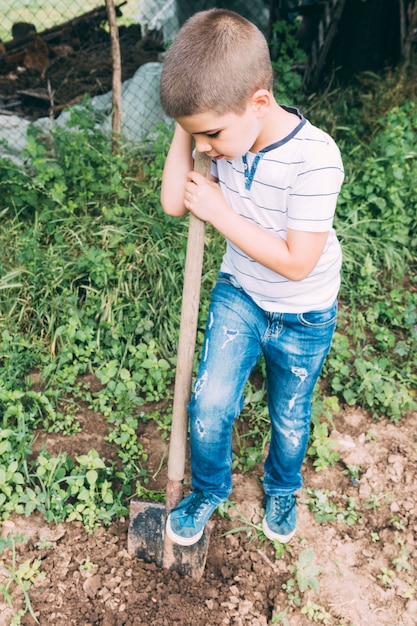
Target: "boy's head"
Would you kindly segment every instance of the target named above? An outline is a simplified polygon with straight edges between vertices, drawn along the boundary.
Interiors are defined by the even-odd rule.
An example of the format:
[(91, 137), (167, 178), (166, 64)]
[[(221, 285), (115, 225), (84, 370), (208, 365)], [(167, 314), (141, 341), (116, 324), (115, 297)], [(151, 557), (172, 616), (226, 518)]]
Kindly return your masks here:
[(212, 9), (196, 13), (183, 25), (167, 52), (162, 71), (160, 87), (160, 96), (162, 108), (168, 116), (175, 119), (209, 111), (221, 115), (231, 112), (239, 114), (244, 111), (251, 96), (259, 89), (272, 90), (273, 77), (268, 46), (264, 36), (256, 26), (237, 13), (221, 9)]

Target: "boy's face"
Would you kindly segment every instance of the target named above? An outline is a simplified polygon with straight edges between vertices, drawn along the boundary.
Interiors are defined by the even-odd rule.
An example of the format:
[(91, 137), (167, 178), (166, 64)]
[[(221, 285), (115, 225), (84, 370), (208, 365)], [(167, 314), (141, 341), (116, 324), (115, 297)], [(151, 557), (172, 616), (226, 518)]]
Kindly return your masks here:
[(210, 112), (199, 113), (189, 116), (178, 118), (177, 121), (183, 129), (194, 137), (197, 151), (206, 153), (210, 157), (218, 159), (224, 158), (231, 160), (240, 157), (249, 151), (257, 151), (256, 144), (261, 129), (260, 120), (253, 107), (249, 104), (243, 114), (229, 113), (221, 115)]

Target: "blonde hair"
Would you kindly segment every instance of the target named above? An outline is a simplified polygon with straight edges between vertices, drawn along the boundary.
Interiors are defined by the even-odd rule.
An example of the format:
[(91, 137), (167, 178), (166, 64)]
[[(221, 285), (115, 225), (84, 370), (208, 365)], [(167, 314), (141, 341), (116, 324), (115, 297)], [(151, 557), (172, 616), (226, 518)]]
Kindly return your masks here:
[(259, 89), (272, 90), (273, 76), (268, 46), (265, 37), (256, 26), (237, 13), (222, 9), (212, 9), (196, 13), (182, 26), (166, 54), (162, 70), (160, 86), (160, 95), (161, 105), (166, 114), (174, 119), (208, 111), (221, 115), (231, 112), (239, 114), (244, 111), (251, 96)]

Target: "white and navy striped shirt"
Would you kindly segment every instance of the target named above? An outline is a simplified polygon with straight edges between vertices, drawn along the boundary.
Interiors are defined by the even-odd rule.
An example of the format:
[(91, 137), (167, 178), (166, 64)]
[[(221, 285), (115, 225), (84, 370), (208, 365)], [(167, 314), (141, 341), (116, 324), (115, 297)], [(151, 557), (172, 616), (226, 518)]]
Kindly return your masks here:
[(213, 162), (212, 173), (218, 180), (223, 193), (228, 203), (236, 212), (278, 238), (285, 240), (288, 228), (310, 232), (330, 232), (324, 251), (316, 266), (309, 276), (300, 281), (292, 281), (256, 262), (228, 240), (220, 271), (233, 275), (241, 286), (262, 309), (273, 312), (296, 313), (324, 309), (332, 305), (337, 296), (340, 284), (341, 248), (332, 225), (338, 196), (343, 180), (343, 166), (339, 150), (330, 136), (310, 123), (294, 109), (285, 108), (299, 116), (301, 122), (286, 138), (265, 148), (257, 154), (249, 153), (232, 161), (222, 160)]

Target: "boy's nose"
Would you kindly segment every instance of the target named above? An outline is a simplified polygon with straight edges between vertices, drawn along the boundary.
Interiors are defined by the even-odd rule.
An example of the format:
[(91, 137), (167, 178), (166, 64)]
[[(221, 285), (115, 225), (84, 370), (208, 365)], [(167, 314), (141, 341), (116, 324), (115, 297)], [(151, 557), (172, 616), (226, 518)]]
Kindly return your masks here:
[(201, 153), (209, 152), (212, 148), (211, 144), (205, 139), (201, 138), (199, 138), (195, 140), (195, 146), (197, 151)]

